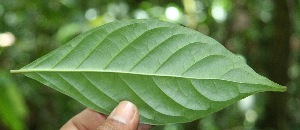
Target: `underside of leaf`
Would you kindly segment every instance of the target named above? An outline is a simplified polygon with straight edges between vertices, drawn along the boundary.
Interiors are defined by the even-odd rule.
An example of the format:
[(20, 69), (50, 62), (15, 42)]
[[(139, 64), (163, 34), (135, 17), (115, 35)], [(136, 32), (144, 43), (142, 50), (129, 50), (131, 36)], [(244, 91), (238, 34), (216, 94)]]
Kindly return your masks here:
[(190, 29), (175, 24), (154, 20), (123, 20), (104, 25), (80, 35), (61, 47), (35, 61), (19, 70), (11, 71), (22, 73), (29, 77), (41, 82), (46, 85), (77, 100), (88, 107), (105, 114), (109, 114), (118, 103), (123, 100), (128, 100), (136, 104), (139, 109), (142, 123), (157, 125), (192, 121), (217, 111), (250, 95), (258, 92), (269, 91), (285, 91), (286, 88), (271, 81), (266, 78), (259, 75), (244, 63), (244, 61), (227, 50), (220, 44), (211, 38)]

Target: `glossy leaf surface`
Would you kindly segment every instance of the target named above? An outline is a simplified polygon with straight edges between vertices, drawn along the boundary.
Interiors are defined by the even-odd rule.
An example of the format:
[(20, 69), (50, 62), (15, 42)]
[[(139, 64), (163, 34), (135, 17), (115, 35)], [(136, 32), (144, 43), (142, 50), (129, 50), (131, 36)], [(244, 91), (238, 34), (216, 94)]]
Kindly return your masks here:
[(56, 90), (72, 97), (88, 107), (105, 114), (109, 114), (118, 103), (123, 100), (129, 100), (138, 106), (140, 113), (142, 123), (158, 125), (163, 124), (191, 121), (200, 118), (217, 111), (250, 95), (258, 92), (269, 91), (284, 91), (287, 89), (257, 74), (241, 59), (227, 50), (220, 44), (211, 38), (190, 29), (175, 24), (154, 20), (124, 20), (107, 24), (82, 34), (72, 40), (60, 48), (35, 61), (19, 70), (11, 71), (22, 73), (29, 77), (39, 81), (46, 85), (51, 87)]

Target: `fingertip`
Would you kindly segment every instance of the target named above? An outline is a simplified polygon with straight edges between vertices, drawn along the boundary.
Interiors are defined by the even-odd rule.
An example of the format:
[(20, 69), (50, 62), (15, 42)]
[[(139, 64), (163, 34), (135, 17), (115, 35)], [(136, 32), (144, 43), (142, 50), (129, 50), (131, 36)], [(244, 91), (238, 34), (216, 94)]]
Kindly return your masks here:
[(108, 117), (104, 122), (104, 123), (100, 125), (97, 129), (98, 130), (105, 130), (109, 129), (122, 130), (129, 130), (138, 129), (139, 123), (139, 113), (137, 107), (132, 103), (128, 101), (121, 101), (111, 113)]
[(128, 101), (123, 101), (118, 104), (118, 105), (112, 112), (109, 116), (108, 118), (110, 118), (125, 124), (128, 124), (138, 116), (138, 110), (136, 106), (132, 103)]

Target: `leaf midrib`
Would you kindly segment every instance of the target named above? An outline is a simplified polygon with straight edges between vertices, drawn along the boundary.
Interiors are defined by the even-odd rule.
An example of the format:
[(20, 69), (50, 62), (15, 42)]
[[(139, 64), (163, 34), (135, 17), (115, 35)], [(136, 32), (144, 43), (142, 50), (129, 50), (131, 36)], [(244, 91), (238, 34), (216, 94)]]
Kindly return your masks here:
[[(23, 69), (24, 70), (20, 69), (22, 70), (11, 70), (11, 73), (26, 73), (43, 72), (69, 72), (80, 73), (84, 72), (93, 73), (109, 73), (126, 74), (138, 75), (145, 76), (151, 76), (164, 77), (181, 78), (195, 80), (217, 80), (230, 82), (242, 84), (246, 84), (261, 85), (267, 85), (265, 84), (258, 84), (252, 83), (240, 82), (228, 80), (215, 78), (200, 78), (184, 76), (175, 75), (159, 74), (150, 74), (144, 73), (130, 72), (120, 71), (116, 71), (94, 70), (77, 70), (79, 69), (74, 70), (70, 70), (52, 69), (48, 70), (44, 69), (25, 69), (27, 70)], [(273, 87), (280, 89), (285, 90), (284, 87)], [(282, 85), (277, 85), (280, 86)]]
[[(43, 72), (69, 72), (80, 73), (84, 72), (93, 73), (109, 73), (126, 74), (138, 75), (145, 76), (150, 76), (167, 77), (179, 78), (192, 79), (196, 80), (207, 79), (212, 79), (221, 80), (223, 79), (211, 78), (200, 78), (184, 76), (175, 75), (159, 74), (140, 73), (134, 72), (117, 71), (113, 71), (97, 70), (78, 70), (80, 69), (72, 70), (68, 70), (52, 69), (48, 70), (44, 69), (33, 69), (35, 70), (28, 69), (24, 70), (20, 69), (22, 70), (11, 70), (11, 73), (26, 73)], [(238, 83), (243, 83), (241, 82), (235, 82)], [(224, 80), (222, 81), (226, 81), (228, 80)]]

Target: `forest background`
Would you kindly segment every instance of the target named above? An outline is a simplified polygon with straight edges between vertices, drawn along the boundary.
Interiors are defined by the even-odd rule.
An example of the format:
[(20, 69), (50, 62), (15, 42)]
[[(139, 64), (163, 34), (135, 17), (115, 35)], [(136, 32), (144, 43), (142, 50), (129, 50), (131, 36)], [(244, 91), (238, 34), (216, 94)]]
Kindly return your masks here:
[(221, 130), (225, 129), (232, 130), (248, 129), (267, 130), (300, 130), (300, 124), (300, 0), (150, 0), (146, 1), (138, 0), (50, 0), (0, 0), (0, 130), (47, 130), (58, 129), (69, 119), (77, 113), (82, 111), (85, 107), (73, 99), (22, 75), (11, 75), (9, 70), (18, 69), (25, 65), (57, 48), (81, 33), (109, 22), (122, 19), (139, 19), (152, 18), (177, 23), (196, 30), (217, 40), (232, 52), (244, 58), (247, 63), (257, 72), (280, 84), (288, 86), (288, 91), (283, 93), (274, 93), (270, 92), (262, 93), (251, 96), (207, 117), (189, 123), (158, 126), (153, 129), (172, 130), (196, 129), (203, 130)]

